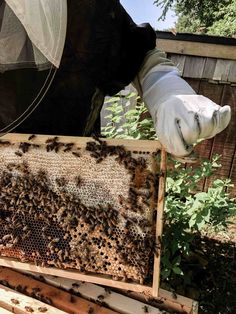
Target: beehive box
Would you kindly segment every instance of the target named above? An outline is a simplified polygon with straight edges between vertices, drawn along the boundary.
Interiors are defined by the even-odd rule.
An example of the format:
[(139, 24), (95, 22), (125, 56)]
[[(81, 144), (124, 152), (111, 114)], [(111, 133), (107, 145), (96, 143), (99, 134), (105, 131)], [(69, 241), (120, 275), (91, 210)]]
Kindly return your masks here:
[[(0, 264), (52, 274), (139, 291), (147, 291), (156, 294), (158, 289), (160, 239), (162, 231), (162, 217), (164, 190), (164, 177), (165, 165), (164, 154), (158, 141), (107, 140), (95, 138), (82, 138), (22, 135), (18, 134), (9, 134), (0, 140)], [(153, 275), (153, 287), (146, 286), (147, 278)]]

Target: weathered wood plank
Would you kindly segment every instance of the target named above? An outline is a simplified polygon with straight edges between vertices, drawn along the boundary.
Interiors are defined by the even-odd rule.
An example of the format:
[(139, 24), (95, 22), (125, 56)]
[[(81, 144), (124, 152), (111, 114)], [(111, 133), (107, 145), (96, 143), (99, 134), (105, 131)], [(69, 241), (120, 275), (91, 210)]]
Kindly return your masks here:
[[(28, 295), (28, 296), (24, 296), (26, 300), (32, 299), (29, 296), (33, 296), (35, 293), (44, 300), (48, 300), (53, 306), (57, 308), (54, 312), (48, 312), (51, 313), (61, 313), (61, 311), (68, 313), (83, 314), (87, 314), (89, 309), (92, 308), (94, 314), (113, 314), (117, 313), (113, 311), (100, 306), (99, 305), (83, 299), (83, 298), (76, 296), (71, 296), (71, 294), (62, 290), (27, 276), (20, 273), (7, 268), (0, 268), (0, 280), (7, 282), (9, 286), (15, 288), (21, 286), (21, 289), (24, 289), (24, 294)], [(40, 302), (34, 299), (33, 299), (36, 302)]]
[(175, 65), (179, 70), (182, 76), (184, 69), (186, 56), (182, 55), (174, 54), (168, 54), (167, 56)]
[[(181, 313), (185, 312), (189, 314), (192, 314), (192, 310), (195, 304), (195, 301), (185, 297), (178, 295), (176, 299), (172, 293), (163, 289), (159, 289), (159, 298), (150, 297), (150, 301), (148, 295), (135, 293), (128, 291), (122, 291), (123, 294), (125, 293), (129, 299), (134, 297), (134, 303), (136, 299), (151, 305), (153, 300), (155, 300), (164, 307)], [(94, 284), (86, 283), (70, 279), (67, 279), (48, 275), (44, 275), (43, 278), (46, 282), (52, 285), (65, 288), (66, 290), (70, 290), (72, 288), (76, 291), (80, 292), (82, 296), (87, 299), (96, 300), (99, 295), (107, 295), (107, 288), (103, 288)], [(119, 312), (121, 308), (123, 303), (126, 304), (126, 299), (123, 299), (123, 296), (116, 292), (112, 290), (109, 298), (105, 298), (105, 302), (110, 305), (111, 303), (111, 308)], [(120, 302), (117, 303), (117, 299), (112, 297), (118, 294)], [(37, 277), (41, 276), (39, 274), (30, 272), (25, 272), (32, 274)], [(132, 314), (138, 312), (134, 311), (131, 311)], [(149, 313), (152, 313), (151, 309)], [(149, 308), (152, 309), (152, 307)]]
[(186, 56), (185, 63), (184, 67), (183, 76), (187, 78), (202, 78), (203, 73), (205, 65), (206, 59), (207, 58), (200, 57), (196, 57)]
[[(201, 81), (199, 89), (199, 94), (203, 95), (203, 96), (207, 97), (213, 101), (218, 104), (220, 104), (222, 96), (223, 90), (223, 85), (213, 84), (210, 83), (206, 81)], [(197, 145), (195, 150), (200, 157), (200, 158), (205, 159), (210, 159), (212, 155), (212, 150), (214, 139), (210, 139), (203, 141), (201, 144)], [(206, 182), (206, 180), (201, 180), (198, 185), (199, 190), (204, 190)]]
[[(143, 314), (144, 312), (145, 303), (136, 300), (125, 296), (113, 291), (108, 288), (104, 288), (100, 286), (88, 283), (53, 276), (43, 276), (45, 282), (55, 287), (62, 288), (71, 293), (74, 291), (74, 293), (78, 293), (84, 298), (91, 301), (95, 302), (99, 301), (99, 298), (109, 306), (113, 310), (119, 313), (130, 314)], [(148, 306), (150, 313), (157, 314), (161, 314), (160, 310), (152, 306)], [(39, 277), (36, 273), (26, 272), (34, 276)]]
[(0, 313), (3, 314), (9, 314), (13, 312), (11, 311), (9, 311), (1, 307), (0, 308)]
[(213, 80), (222, 81), (227, 82), (228, 80), (229, 75), (231, 67), (234, 65), (235, 61), (224, 60), (222, 59), (218, 59), (216, 64), (215, 69), (213, 76)]
[(215, 68), (217, 61), (217, 59), (213, 58), (207, 58), (205, 64), (202, 76), (203, 79), (213, 79), (214, 71), (215, 73)]
[(207, 180), (207, 185), (211, 184), (214, 179), (221, 178), (227, 178), (230, 176), (231, 168), (233, 161), (235, 149), (236, 139), (236, 131), (235, 133), (236, 127), (236, 88), (229, 85), (225, 85), (221, 101), (221, 105), (227, 104), (231, 106), (232, 113), (232, 117), (229, 126), (222, 132), (215, 137), (212, 151), (212, 155), (217, 154), (221, 155), (221, 162), (222, 166), (217, 172), (211, 179)]
[(235, 46), (228, 46), (219, 44), (212, 44), (195, 42), (164, 39), (158, 39), (157, 42), (157, 47), (162, 50), (168, 53), (172, 53), (188, 55), (199, 56), (203, 57), (220, 58), (225, 59), (236, 60), (236, 51)]
[(190, 85), (197, 94), (199, 91), (200, 83), (200, 79), (187, 78), (183, 77)]
[(236, 83), (236, 61), (234, 61), (230, 68), (228, 77), (228, 81), (232, 83)]
[(235, 146), (235, 150), (233, 156), (233, 161), (231, 166), (229, 178), (230, 178), (232, 183), (235, 186), (233, 187), (228, 188), (227, 192), (229, 192), (231, 196), (235, 198), (236, 196), (236, 144)]
[(198, 92), (199, 94), (209, 98), (210, 99), (214, 102), (218, 104), (221, 104), (221, 101), (223, 93), (224, 86), (220, 84), (212, 84), (206, 81), (202, 80), (200, 83), (199, 91)]
[[(5, 310), (18, 314), (23, 314), (34, 313), (38, 314), (44, 312), (42, 311), (52, 314), (66, 314), (67, 312), (59, 310), (59, 309), (45, 303), (22, 294), (5, 286), (1, 285), (0, 286), (0, 306), (4, 308)], [(0, 314), (4, 313), (0, 307)]]

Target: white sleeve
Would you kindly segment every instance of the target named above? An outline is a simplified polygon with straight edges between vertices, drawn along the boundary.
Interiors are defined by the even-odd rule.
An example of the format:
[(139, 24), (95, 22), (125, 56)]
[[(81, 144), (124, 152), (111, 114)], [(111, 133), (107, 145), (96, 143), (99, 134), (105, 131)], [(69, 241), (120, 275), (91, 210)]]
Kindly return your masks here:
[(143, 69), (140, 70), (138, 77), (143, 99), (153, 119), (158, 138), (167, 151), (176, 156), (188, 156), (192, 151), (195, 143), (202, 139), (211, 138), (226, 128), (229, 123), (231, 115), (231, 111), (229, 106), (221, 107), (209, 99), (196, 93), (186, 81), (181, 78), (178, 69), (165, 59), (160, 62), (159, 55), (155, 53), (151, 55), (152, 60), (149, 63), (148, 57), (146, 60), (147, 64), (143, 63)]
[(180, 77), (180, 74), (177, 68), (163, 65), (157, 65), (147, 73), (145, 77), (141, 79), (142, 90), (143, 94), (143, 98), (146, 104), (151, 115), (156, 109), (158, 104), (165, 102), (169, 98), (174, 95), (192, 95), (196, 94), (195, 92), (187, 82)]

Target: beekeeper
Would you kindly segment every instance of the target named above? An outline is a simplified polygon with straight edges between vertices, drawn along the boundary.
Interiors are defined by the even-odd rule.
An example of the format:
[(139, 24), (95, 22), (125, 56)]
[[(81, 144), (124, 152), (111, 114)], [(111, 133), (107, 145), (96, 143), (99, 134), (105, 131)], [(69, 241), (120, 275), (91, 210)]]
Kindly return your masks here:
[[(0, 0), (0, 125), (2, 133), (13, 129), (18, 132), (73, 135), (89, 135), (99, 124), (99, 115), (105, 95), (113, 95), (132, 82), (145, 102), (154, 122), (157, 135), (167, 151), (176, 156), (187, 156), (192, 152), (193, 146), (198, 140), (210, 138), (225, 129), (229, 123), (231, 114), (229, 106), (221, 107), (207, 98), (197, 94), (180, 76), (178, 69), (166, 58), (164, 53), (157, 49), (155, 32), (148, 24), (136, 25), (121, 5), (118, 0), (78, 0), (74, 1), (58, 0)], [(43, 82), (38, 77), (44, 77)]]

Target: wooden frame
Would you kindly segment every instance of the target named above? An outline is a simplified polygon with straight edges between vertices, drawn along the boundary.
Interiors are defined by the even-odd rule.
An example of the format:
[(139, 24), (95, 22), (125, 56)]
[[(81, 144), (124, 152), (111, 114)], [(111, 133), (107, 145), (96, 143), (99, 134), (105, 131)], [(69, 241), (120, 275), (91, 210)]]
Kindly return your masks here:
[[(141, 293), (145, 293), (156, 297), (158, 296), (160, 275), (160, 252), (161, 248), (159, 246), (158, 250), (158, 254), (155, 258), (154, 262), (153, 285), (151, 286), (147, 286), (139, 284), (112, 280), (108, 276), (102, 275), (84, 275), (75, 270), (65, 270), (57, 268), (42, 267), (27, 263), (23, 263), (11, 258), (0, 257), (0, 265), (8, 267), (31, 271), (51, 275), (77, 280), (105, 285), (121, 289), (129, 290)], [(158, 213), (156, 223), (156, 236), (158, 240), (162, 236), (162, 231), (164, 203), (165, 185), (166, 161), (166, 154), (160, 143), (157, 141), (150, 141), (120, 140), (115, 139), (109, 140), (105, 139), (108, 145), (123, 145), (127, 150), (136, 151), (143, 151), (156, 152), (157, 150), (161, 150), (161, 161), (160, 168), (161, 174), (159, 184), (159, 192), (157, 206)], [(59, 138), (61, 142), (68, 143), (72, 142), (79, 145), (80, 147), (84, 147), (91, 138), (68, 137), (60, 136)], [(27, 134), (7, 134), (1, 139), (7, 140), (13, 143), (25, 142), (28, 141), (29, 135)], [(34, 140), (34, 144), (44, 144), (47, 139), (53, 136), (38, 135)]]
[[(86, 300), (80, 296), (74, 295), (69, 292), (63, 290), (48, 283), (40, 281), (26, 275), (1, 266), (0, 271), (0, 280), (10, 286), (8, 287), (0, 285), (0, 296), (1, 294), (0, 306), (7, 307), (7, 305), (14, 307), (14, 302), (10, 302), (12, 298), (17, 300), (19, 302), (15, 302), (15, 306), (22, 309), (23, 313), (27, 313), (24, 307), (26, 305), (32, 307), (37, 314), (41, 312), (37, 310), (40, 306), (46, 308), (45, 312), (53, 314), (61, 313), (87, 314), (90, 308), (92, 313), (97, 314), (116, 314), (117, 312), (106, 308), (99, 304)], [(17, 311), (13, 312), (17, 314)], [(2, 291), (5, 290), (5, 293)]]
[(45, 310), (47, 312), (53, 314), (64, 314), (69, 313), (49, 305), (47, 305), (43, 302), (37, 300), (22, 294), (14, 290), (2, 285), (0, 285), (0, 296), (1, 294), (0, 303), (0, 312), (1, 314), (5, 313), (4, 310), (7, 311), (11, 311), (8, 313), (26, 314), (30, 312), (33, 312), (40, 313), (40, 308)]
[[(132, 314), (134, 313), (139, 314), (141, 308), (142, 309), (141, 314), (143, 314), (143, 307), (145, 304), (149, 304), (150, 313), (155, 313), (156, 307), (152, 303), (152, 299), (156, 300), (158, 304), (158, 308), (176, 311), (180, 313), (194, 314), (198, 314), (198, 303), (189, 298), (178, 295), (174, 295), (170, 292), (163, 289), (159, 289), (159, 296), (156, 298), (152, 298), (149, 300), (146, 295), (128, 291), (121, 290), (122, 294), (120, 294), (120, 289), (115, 289), (115, 291), (111, 290), (109, 292), (109, 297), (104, 300), (109, 307), (113, 310), (123, 313)], [(42, 279), (47, 283), (56, 287), (62, 288), (68, 291), (73, 291), (78, 292), (84, 298), (88, 300), (96, 301), (101, 294), (107, 296), (107, 289), (101, 286), (85, 282), (77, 281), (70, 279), (62, 278), (48, 275), (44, 275)], [(30, 272), (26, 271), (20, 271), (26, 274), (34, 277), (40, 279), (42, 276), (37, 273)]]
[(236, 51), (235, 46), (228, 46), (220, 44), (213, 44), (197, 42), (187, 41), (176, 40), (164, 39), (157, 39), (157, 48), (161, 49), (167, 53), (171, 53), (189, 55), (214, 58), (225, 59), (236, 60)]

